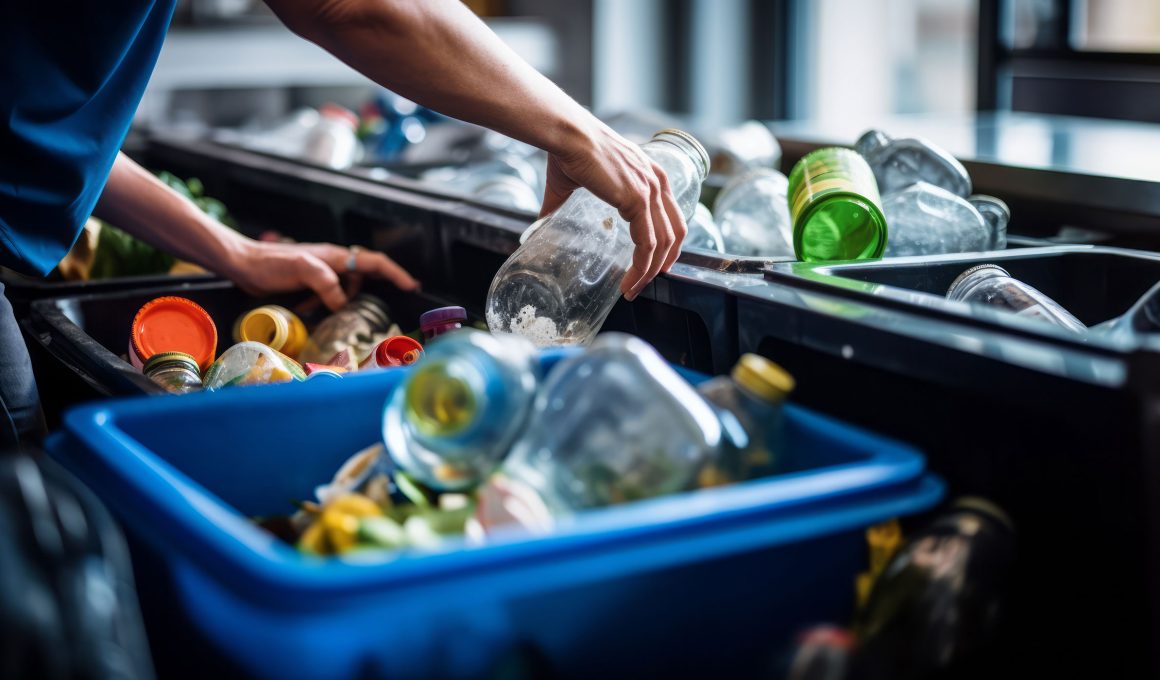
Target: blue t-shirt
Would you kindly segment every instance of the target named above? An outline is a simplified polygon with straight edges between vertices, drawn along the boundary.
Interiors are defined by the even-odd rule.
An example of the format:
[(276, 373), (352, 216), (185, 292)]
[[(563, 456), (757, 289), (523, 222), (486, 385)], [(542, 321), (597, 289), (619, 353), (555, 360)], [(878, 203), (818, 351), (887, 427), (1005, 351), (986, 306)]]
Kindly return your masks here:
[(177, 0), (117, 0), (110, 2), (80, 1), (0, 0), (0, 265), (29, 274), (47, 275), (71, 248), (95, 206), (154, 67)]

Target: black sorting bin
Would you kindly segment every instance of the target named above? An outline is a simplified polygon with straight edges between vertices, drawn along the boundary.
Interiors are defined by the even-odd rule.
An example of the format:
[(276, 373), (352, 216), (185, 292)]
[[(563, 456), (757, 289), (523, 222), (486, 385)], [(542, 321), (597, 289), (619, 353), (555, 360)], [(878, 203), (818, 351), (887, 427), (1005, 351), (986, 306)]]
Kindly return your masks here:
[[(132, 320), (138, 308), (156, 297), (174, 295), (188, 298), (205, 308), (218, 327), (218, 355), (234, 343), (230, 333), (233, 323), (242, 313), (262, 304), (273, 303), (293, 309), (309, 323), (328, 313), (318, 302), (306, 293), (290, 294), (258, 299), (248, 295), (229, 282), (218, 281), (207, 283), (184, 283), (160, 287), (42, 299), (32, 302), (28, 318), (22, 321), (25, 333), (35, 350), (33, 354), (46, 416), (50, 424), (59, 422), (60, 413), (69, 406), (94, 399), (145, 394), (162, 394), (164, 390), (125, 361)], [(387, 301), (392, 320), (406, 332), (418, 329), (418, 316), (429, 309), (456, 303), (433, 294), (401, 292), (383, 283), (372, 283), (363, 288)]]
[(1122, 314), (1160, 279), (1160, 255), (1100, 247), (1060, 246), (989, 253), (834, 264), (787, 263), (768, 266), (765, 285), (736, 285), (739, 351), (755, 351), (774, 358), (799, 378), (795, 401), (915, 443), (927, 451), (931, 467), (948, 481), (950, 494), (981, 494), (1010, 512), (1018, 529), (1021, 552), (1013, 608), (1015, 636), (1009, 642), (1013, 670), (1050, 677), (1129, 677), (1157, 671), (1151, 645), (1160, 630), (1157, 582), (1160, 518), (1160, 354), (1153, 339), (1127, 340), (1080, 335), (989, 309), (948, 302), (942, 296), (955, 277), (971, 266), (994, 262), (1049, 295), (1090, 326)]

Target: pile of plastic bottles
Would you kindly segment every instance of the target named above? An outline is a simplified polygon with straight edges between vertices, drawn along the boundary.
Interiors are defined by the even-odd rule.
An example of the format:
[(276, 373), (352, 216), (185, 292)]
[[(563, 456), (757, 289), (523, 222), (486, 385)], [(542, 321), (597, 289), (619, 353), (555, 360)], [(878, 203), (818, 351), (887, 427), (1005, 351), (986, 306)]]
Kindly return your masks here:
[(384, 411), (382, 443), (356, 454), (287, 522), (263, 523), (307, 552), (331, 554), (371, 548), (427, 547), (445, 536), (465, 535), (474, 543), (510, 526), (535, 533), (547, 532), (580, 511), (725, 484), (799, 469), (782, 427), (782, 406), (795, 385), (791, 376), (770, 360), (745, 354), (731, 373), (693, 386), (641, 339), (621, 334), (603, 334), (591, 347), (564, 357), (546, 372), (544, 358), (523, 338), (467, 330), (454, 332), (428, 346), (424, 362), (412, 368), (388, 398)]
[[(338, 311), (321, 321), (310, 333), (297, 314), (279, 305), (262, 305), (241, 315), (234, 324), (231, 336), (236, 343), (217, 357), (218, 330), (208, 312), (191, 300), (171, 295), (147, 302), (133, 318), (127, 358), (139, 370), (172, 393), (179, 394), (234, 386), (279, 383), (319, 378), (337, 378), (348, 372), (411, 365), (421, 358), (424, 346), (415, 338), (402, 333), (391, 321), (385, 303), (372, 295), (359, 295)], [(427, 340), (460, 327), (467, 319), (463, 307), (447, 307), (429, 311), (420, 317), (421, 335)]]

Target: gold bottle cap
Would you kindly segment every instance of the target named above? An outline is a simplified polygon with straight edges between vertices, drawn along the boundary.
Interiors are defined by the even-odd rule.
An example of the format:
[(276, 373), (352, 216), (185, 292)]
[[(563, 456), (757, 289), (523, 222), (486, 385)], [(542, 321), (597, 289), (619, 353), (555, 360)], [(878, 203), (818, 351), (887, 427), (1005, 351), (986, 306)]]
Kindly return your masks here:
[(781, 401), (795, 388), (795, 379), (779, 365), (768, 359), (757, 354), (747, 353), (742, 356), (732, 370), (731, 376), (742, 387), (767, 401)]

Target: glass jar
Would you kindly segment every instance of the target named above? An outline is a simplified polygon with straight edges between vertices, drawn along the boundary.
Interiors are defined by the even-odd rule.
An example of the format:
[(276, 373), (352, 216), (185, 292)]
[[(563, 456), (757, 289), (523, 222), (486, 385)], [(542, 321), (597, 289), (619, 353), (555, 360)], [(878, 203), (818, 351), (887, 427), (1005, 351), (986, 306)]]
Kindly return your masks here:
[(994, 264), (983, 264), (966, 270), (951, 285), (946, 296), (948, 300), (991, 306), (1027, 318), (1042, 320), (1074, 332), (1086, 332), (1086, 326), (1055, 301), (1031, 286), (1010, 276), (1006, 270)]
[(163, 352), (152, 356), (143, 366), (143, 374), (173, 394), (184, 394), (202, 390), (202, 379), (197, 360), (191, 355), (180, 352)]
[(726, 184), (718, 195), (715, 205), (715, 212), (726, 254), (741, 257), (771, 257), (794, 258), (792, 225), (790, 220), (787, 195), (789, 179), (776, 170), (761, 168), (739, 175)]
[(327, 363), (342, 350), (350, 350), (353, 362), (357, 364), (366, 357), (381, 338), (375, 337), (390, 331), (390, 321), (385, 303), (372, 295), (363, 294), (354, 298), (344, 307), (319, 323), (307, 341), (298, 358), (302, 362)]
[(969, 174), (959, 161), (946, 151), (924, 139), (912, 138), (894, 139), (881, 130), (868, 130), (857, 142), (854, 149), (867, 161), (877, 181), (879, 192), (884, 195), (922, 181), (942, 188), (958, 196), (965, 198), (971, 194), (971, 180)]
[(794, 227), (794, 251), (798, 259), (805, 261), (829, 261), (880, 258), (887, 243), (887, 225), (874, 175), (862, 156), (852, 150), (834, 147), (818, 149), (806, 155), (795, 165), (789, 176), (789, 211)]
[[(556, 212), (541, 221), (517, 250), (498, 271), (487, 296), (486, 319), (491, 331), (522, 334), (538, 346), (590, 343), (620, 295), (619, 284), (632, 262), (634, 247), (627, 224), (613, 208), (583, 188), (574, 192)], [(664, 130), (643, 146), (645, 153), (665, 170), (671, 190), (686, 220), (692, 217), (709, 164), (708, 154), (695, 138), (679, 130)]]

